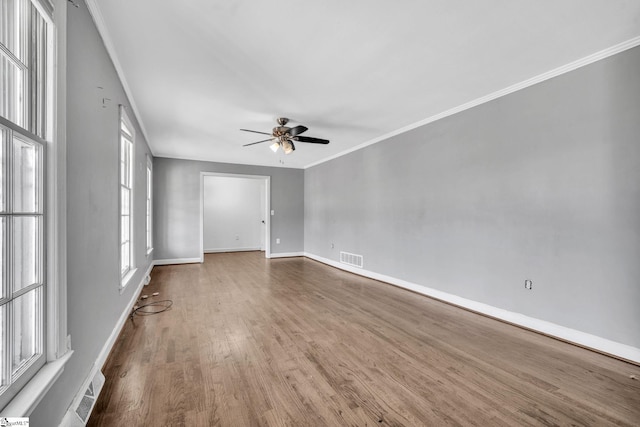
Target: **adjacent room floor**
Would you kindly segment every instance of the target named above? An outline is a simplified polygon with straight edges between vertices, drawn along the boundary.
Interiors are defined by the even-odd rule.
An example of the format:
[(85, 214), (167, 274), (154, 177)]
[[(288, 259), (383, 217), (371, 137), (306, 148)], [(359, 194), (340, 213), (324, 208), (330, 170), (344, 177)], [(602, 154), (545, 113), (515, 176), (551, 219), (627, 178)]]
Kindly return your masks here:
[(138, 316), (127, 322), (105, 366), (106, 382), (88, 426), (180, 426), (371, 426), (378, 425), (411, 426), (472, 425), (484, 426), (569, 425), (640, 425), (640, 367), (512, 326), (387, 284), (353, 275), (305, 258), (267, 260), (261, 252), (206, 255), (204, 264), (154, 267), (151, 283), (142, 292), (150, 296), (146, 301), (173, 300), (172, 309), (156, 315)]

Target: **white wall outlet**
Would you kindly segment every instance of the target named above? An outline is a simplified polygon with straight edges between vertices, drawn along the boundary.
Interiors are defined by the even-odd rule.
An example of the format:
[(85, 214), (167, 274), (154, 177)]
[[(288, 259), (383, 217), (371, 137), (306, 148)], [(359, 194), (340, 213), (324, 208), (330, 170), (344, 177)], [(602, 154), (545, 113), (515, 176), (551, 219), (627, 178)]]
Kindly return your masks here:
[(530, 290), (532, 290), (532, 281), (530, 280), (525, 280), (525, 289)]
[(275, 213), (275, 211), (273, 210), (270, 211), (271, 216), (273, 216)]
[(280, 244), (280, 238), (276, 238), (276, 244)]

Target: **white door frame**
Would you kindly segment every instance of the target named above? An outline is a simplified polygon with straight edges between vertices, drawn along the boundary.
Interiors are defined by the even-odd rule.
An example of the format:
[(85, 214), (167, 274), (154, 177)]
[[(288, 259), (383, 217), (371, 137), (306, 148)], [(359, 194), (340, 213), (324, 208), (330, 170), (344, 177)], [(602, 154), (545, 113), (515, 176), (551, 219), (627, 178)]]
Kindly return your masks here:
[(264, 216), (266, 224), (265, 225), (265, 258), (271, 258), (271, 242), (270, 237), (271, 233), (270, 206), (270, 176), (225, 173), (207, 172), (200, 172), (200, 237), (200, 263), (204, 262), (204, 179), (206, 176), (253, 179), (262, 180), (264, 181), (265, 189), (265, 209)]

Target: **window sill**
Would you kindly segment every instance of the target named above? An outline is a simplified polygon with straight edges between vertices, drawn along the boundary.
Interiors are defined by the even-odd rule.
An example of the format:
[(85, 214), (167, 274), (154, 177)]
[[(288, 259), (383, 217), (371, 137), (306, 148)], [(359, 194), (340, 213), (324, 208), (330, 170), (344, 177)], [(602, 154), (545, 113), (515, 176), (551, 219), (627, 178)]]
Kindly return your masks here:
[(74, 351), (68, 351), (65, 355), (55, 360), (46, 363), (31, 380), (11, 401), (2, 411), (2, 416), (21, 417), (27, 417), (33, 411), (63, 372), (66, 364), (71, 357)]
[(134, 277), (137, 270), (138, 269), (132, 269), (122, 278), (120, 286), (120, 293), (122, 294), (129, 283), (133, 278)]

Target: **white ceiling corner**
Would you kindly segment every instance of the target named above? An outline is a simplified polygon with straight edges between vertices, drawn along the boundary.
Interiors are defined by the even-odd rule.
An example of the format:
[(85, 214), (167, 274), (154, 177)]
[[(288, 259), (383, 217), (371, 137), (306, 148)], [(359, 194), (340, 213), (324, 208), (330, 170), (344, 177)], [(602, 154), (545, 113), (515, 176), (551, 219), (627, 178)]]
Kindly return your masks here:
[[(97, 0), (86, 0), (87, 7), (98, 30), (103, 40), (106, 49), (111, 59), (117, 74), (120, 79), (123, 89), (130, 103), (137, 120), (137, 122), (146, 140), (149, 141), (148, 134), (141, 115), (134, 98), (121, 65), (119, 61), (116, 49), (111, 39), (109, 30), (105, 23), (99, 6)], [(151, 153), (154, 154), (153, 147), (150, 146)]]
[[(171, 2), (163, 0), (86, 0), (145, 136), (155, 156), (281, 167), (309, 167), (579, 67), (640, 44), (640, 2), (633, 0), (502, 1), (442, 0), (390, 2), (364, 0), (309, 2), (290, 0), (193, 0), (189, 2)], [(291, 118), (291, 125), (302, 124), (310, 128), (305, 135), (332, 140), (329, 146), (299, 143), (292, 155), (273, 154), (266, 143), (248, 147), (241, 145), (262, 139), (261, 135), (241, 132), (240, 127), (269, 133), (279, 115)]]

